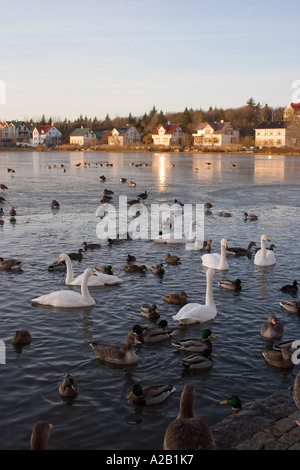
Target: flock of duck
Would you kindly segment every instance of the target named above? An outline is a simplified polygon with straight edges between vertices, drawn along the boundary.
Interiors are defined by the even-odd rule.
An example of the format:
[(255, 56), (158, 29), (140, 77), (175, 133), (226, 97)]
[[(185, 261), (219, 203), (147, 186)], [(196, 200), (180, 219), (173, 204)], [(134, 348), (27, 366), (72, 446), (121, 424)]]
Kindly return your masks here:
[[(270, 241), (267, 235), (262, 235), (260, 248), (256, 247), (256, 243), (251, 241), (247, 248), (237, 247), (229, 247), (225, 237), (221, 240), (219, 253), (211, 253), (212, 240), (201, 242), (201, 250), (207, 252), (201, 255), (202, 264), (206, 271), (206, 295), (204, 304), (189, 302), (188, 295), (184, 292), (164, 294), (163, 301), (180, 306), (179, 311), (171, 317), (180, 324), (206, 323), (216, 318), (217, 310), (213, 296), (213, 279), (216, 271), (229, 271), (229, 260), (231, 256), (254, 256), (254, 264), (258, 266), (273, 266), (276, 262), (274, 245), (267, 248), (265, 243)], [(56, 264), (50, 266), (48, 270), (61, 269), (65, 271), (65, 286), (80, 286), (81, 292), (65, 289), (59, 290), (33, 298), (31, 303), (64, 308), (75, 308), (95, 305), (95, 301), (89, 291), (89, 287), (119, 284), (124, 281), (114, 274), (111, 267), (88, 267), (79, 275), (75, 277), (72, 265), (72, 259), (81, 259), (85, 250), (101, 248), (101, 244), (88, 244), (84, 241), (83, 248), (76, 253), (61, 253)], [(197, 416), (194, 409), (196, 397), (195, 386), (191, 383), (186, 383), (182, 390), (178, 416), (167, 426), (162, 444), (164, 450), (196, 450), (217, 448), (213, 435), (205, 422)], [(92, 341), (90, 345), (96, 356), (103, 364), (125, 365), (138, 363), (139, 358), (133, 346), (143, 343), (153, 343), (171, 338), (172, 330), (165, 319), (153, 325), (146, 325), (135, 324), (126, 335), (123, 345)], [(205, 370), (213, 367), (212, 352), (213, 347), (211, 340), (214, 336), (210, 329), (204, 328), (201, 338), (185, 338), (172, 343), (178, 350), (191, 353), (182, 360), (183, 368)], [(155, 384), (144, 387), (136, 382), (127, 396), (136, 404), (145, 406), (160, 404), (176, 391), (172, 384)], [(265, 360), (272, 366), (283, 368), (294, 367), (290, 357), (294, 351), (291, 340), (277, 345), (273, 350), (262, 353)], [(39, 420), (34, 426), (30, 441), (31, 449), (47, 449), (48, 441), (53, 424)], [(261, 336), (268, 339), (280, 339), (283, 335), (283, 321), (274, 315), (270, 315), (260, 331)], [(76, 397), (79, 392), (78, 381), (69, 373), (64, 376), (59, 385), (59, 394), (64, 397)], [(192, 229), (196, 222), (192, 220), (189, 237), (177, 240), (168, 234), (160, 233), (153, 243), (179, 243), (192, 244), (196, 243)], [(21, 260), (0, 258), (0, 270), (13, 272), (22, 269)], [(31, 335), (28, 329), (15, 331), (13, 343), (17, 345), (28, 345), (31, 341)], [(141, 315), (150, 319), (158, 319), (160, 315), (156, 304), (142, 304)], [(221, 280), (217, 283), (221, 289), (237, 291), (242, 289), (242, 282), (239, 278), (232, 280)], [(145, 272), (149, 267), (136, 265), (134, 256), (128, 254), (124, 272)], [(284, 300), (280, 304), (287, 312), (300, 313), (300, 303), (295, 300)], [(241, 410), (241, 403), (238, 397), (230, 396), (220, 404), (231, 404), (233, 412)], [(300, 410), (300, 372), (296, 378), (294, 386), (294, 401)], [(102, 206), (109, 201), (113, 193), (105, 189), (101, 202), (96, 211), (96, 216), (102, 216)], [(296, 279), (292, 284), (283, 286), (281, 291), (296, 295), (298, 288)], [(169, 253), (165, 257), (165, 263), (176, 265), (181, 263), (180, 258)], [(164, 275), (164, 267), (163, 263), (150, 267), (154, 274)], [(134, 203), (147, 199), (148, 194), (146, 190), (137, 196)], [(257, 220), (257, 215), (244, 213), (244, 220)], [(60, 209), (59, 203), (53, 199), (51, 209)], [(121, 178), (119, 183), (126, 183), (127, 178)], [(176, 199), (173, 203), (183, 207)], [(130, 185), (136, 185), (131, 180)], [(106, 181), (104, 177), (99, 181)]]

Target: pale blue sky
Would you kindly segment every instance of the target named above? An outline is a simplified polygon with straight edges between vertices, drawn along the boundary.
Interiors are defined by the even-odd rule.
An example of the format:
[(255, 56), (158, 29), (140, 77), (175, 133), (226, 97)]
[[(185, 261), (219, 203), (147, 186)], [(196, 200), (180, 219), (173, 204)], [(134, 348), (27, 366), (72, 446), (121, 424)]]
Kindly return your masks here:
[(223, 0), (115, 0), (111, 2), (100, 0), (54, 0), (50, 2), (16, 1), (2, 3), (0, 9), (0, 80), (6, 85), (6, 104), (0, 104), (0, 119), (14, 119), (39, 118), (43, 113), (48, 117), (73, 119), (82, 114), (92, 118), (104, 119), (107, 113), (110, 117), (141, 116), (155, 105), (159, 111), (168, 112), (184, 111), (185, 107), (205, 110), (211, 107), (242, 107), (251, 96), (256, 101), (273, 107), (286, 106), (292, 101), (294, 81), (300, 80), (300, 33), (299, 22), (300, 0), (255, 0), (251, 1)]

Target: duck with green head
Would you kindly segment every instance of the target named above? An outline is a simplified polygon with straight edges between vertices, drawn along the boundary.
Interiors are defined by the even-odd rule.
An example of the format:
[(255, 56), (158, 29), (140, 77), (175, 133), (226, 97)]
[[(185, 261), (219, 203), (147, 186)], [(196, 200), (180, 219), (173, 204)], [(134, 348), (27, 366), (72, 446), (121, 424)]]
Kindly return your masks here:
[(203, 370), (212, 368), (213, 364), (213, 361), (211, 355), (212, 354), (210, 350), (209, 349), (205, 349), (202, 353), (194, 354), (189, 356), (182, 361), (182, 364), (185, 368), (190, 369), (199, 369)]
[(154, 405), (162, 403), (165, 400), (176, 390), (172, 385), (168, 384), (151, 385), (147, 387), (142, 388), (140, 384), (137, 383), (133, 385), (132, 389), (127, 398), (132, 398), (133, 403), (137, 405)]
[(220, 402), (221, 405), (229, 404), (232, 408), (232, 414), (236, 414), (240, 412), (242, 408), (242, 405), (240, 400), (238, 396), (234, 395), (230, 395), (226, 400)]
[(142, 316), (152, 319), (159, 318), (160, 316), (160, 314), (156, 304), (148, 304), (146, 303), (141, 306), (141, 312)]
[(138, 324), (134, 325), (132, 331), (137, 335), (137, 339), (141, 342), (156, 342), (165, 340), (169, 338), (172, 332), (172, 329), (168, 328), (168, 324), (166, 320), (161, 320), (158, 325), (152, 326), (142, 326)]
[(178, 350), (194, 352), (202, 352), (206, 349), (212, 350), (212, 343), (210, 339), (211, 338), (215, 338), (210, 329), (204, 329), (201, 334), (201, 338), (188, 338), (180, 340), (172, 344), (178, 348)]

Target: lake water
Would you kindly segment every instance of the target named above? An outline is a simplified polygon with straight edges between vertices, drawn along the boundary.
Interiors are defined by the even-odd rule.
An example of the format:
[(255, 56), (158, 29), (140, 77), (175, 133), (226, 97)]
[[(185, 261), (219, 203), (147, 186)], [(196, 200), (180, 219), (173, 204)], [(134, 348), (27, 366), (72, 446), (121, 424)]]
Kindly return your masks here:
[[(279, 304), (280, 300), (292, 298), (278, 289), (299, 279), (300, 198), (299, 193), (300, 158), (296, 156), (161, 153), (157, 154), (146, 153), (32, 152), (1, 152), (0, 157), (0, 182), (9, 188), (3, 195), (4, 222), (0, 227), (0, 255), (4, 258), (20, 258), (23, 262), (23, 273), (0, 272), (1, 286), (1, 338), (6, 348), (6, 364), (1, 364), (1, 408), (0, 450), (28, 449), (31, 430), (37, 420), (47, 420), (53, 424), (48, 449), (141, 450), (161, 450), (166, 427), (178, 414), (180, 396), (185, 383), (193, 382), (197, 392), (196, 412), (211, 426), (230, 414), (230, 407), (218, 405), (230, 394), (237, 394), (243, 403), (264, 398), (275, 391), (285, 390), (292, 384), (300, 366), (288, 371), (272, 368), (266, 364), (261, 352), (272, 345), (260, 336), (260, 329), (270, 313), (283, 317), (285, 331), (282, 340), (291, 338), (300, 339), (300, 317), (283, 312)], [(220, 240), (226, 237), (229, 246), (246, 246), (253, 239), (259, 247), (261, 234), (266, 234), (275, 245), (276, 264), (268, 268), (259, 268), (248, 257), (228, 258), (229, 272), (216, 272), (213, 282), (213, 293), (218, 312), (216, 318), (208, 323), (180, 326), (171, 318), (180, 308), (162, 301), (163, 294), (184, 290), (189, 296), (189, 302), (205, 303), (206, 277), (199, 251), (186, 250), (184, 245), (161, 245), (149, 240), (138, 239), (111, 246), (97, 238), (96, 229), (99, 219), (95, 214), (105, 188), (114, 191), (112, 203), (121, 195), (132, 199), (147, 189), (148, 199), (144, 202), (147, 209), (152, 204), (173, 203), (175, 198), (186, 204), (213, 203), (211, 214), (204, 217), (204, 236), (213, 240), (213, 252), (220, 252)], [(152, 322), (141, 316), (140, 309), (144, 302), (157, 304), (161, 316), (174, 328), (173, 340), (200, 335), (205, 326), (209, 326), (216, 337), (213, 341), (214, 363), (212, 370), (191, 372), (183, 368), (182, 359), (187, 355), (177, 351), (171, 340), (161, 343), (136, 346), (139, 364), (120, 368), (108, 367), (100, 363), (89, 345), (90, 341), (103, 341), (122, 344), (126, 335), (136, 323), (148, 324)], [(60, 253), (78, 251), (84, 241), (103, 244), (99, 250), (85, 252), (81, 262), (73, 261), (74, 274), (80, 274), (88, 266), (112, 264), (115, 272), (124, 281), (118, 286), (108, 286), (89, 289), (97, 304), (93, 307), (67, 310), (33, 305), (31, 299), (45, 293), (66, 288), (64, 284), (65, 273), (48, 272), (48, 266), (58, 260)], [(160, 405), (141, 407), (133, 405), (127, 396), (136, 381), (144, 386), (159, 383), (172, 383), (177, 391)], [(177, 266), (165, 265), (165, 275), (161, 278), (149, 271), (145, 274), (128, 274), (123, 271), (128, 253), (136, 256), (136, 263), (149, 266), (163, 262), (168, 251), (180, 257), (183, 264)], [(80, 384), (77, 399), (63, 400), (58, 392), (58, 384), (66, 372), (71, 372)], [(27, 327), (32, 335), (32, 344), (18, 349), (11, 343), (14, 331)], [(218, 279), (235, 280), (238, 276), (244, 282), (240, 293), (220, 290)], [(258, 214), (258, 221), (246, 222), (242, 219), (245, 212)], [(16, 222), (12, 223), (8, 214), (12, 206), (17, 210)], [(60, 209), (54, 212), (50, 207), (53, 198), (60, 202)], [(217, 214), (227, 210), (232, 216), (226, 219)], [(99, 175), (106, 175), (106, 183), (99, 182)], [(128, 187), (130, 179), (136, 182), (136, 188)], [(76, 168), (79, 161), (91, 164)], [(15, 169), (15, 174), (7, 173), (7, 168)], [(127, 183), (121, 184), (119, 178), (127, 178)], [(60, 164), (64, 165), (66, 172), (61, 172)], [(114, 165), (105, 166), (106, 160)]]

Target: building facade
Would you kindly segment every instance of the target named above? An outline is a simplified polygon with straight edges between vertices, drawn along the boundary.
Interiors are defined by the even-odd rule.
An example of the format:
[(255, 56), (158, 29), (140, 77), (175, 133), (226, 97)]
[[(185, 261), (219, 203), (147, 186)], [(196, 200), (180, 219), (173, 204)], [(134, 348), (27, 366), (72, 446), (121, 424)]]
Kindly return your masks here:
[(192, 134), (194, 138), (194, 146), (224, 146), (235, 145), (239, 143), (239, 130), (230, 122), (222, 122), (218, 123), (214, 122), (204, 122), (199, 125), (196, 130), (196, 133)]
[(112, 130), (111, 134), (112, 135), (108, 137), (108, 144), (111, 145), (129, 145), (137, 143), (141, 141), (141, 135), (134, 126), (130, 125), (126, 125), (128, 126), (120, 127), (116, 127)]
[(70, 134), (69, 139), (70, 144), (74, 144), (82, 146), (85, 145), (90, 145), (94, 143), (95, 143), (98, 137), (94, 131), (90, 128), (83, 128), (83, 126), (80, 127), (82, 128), (77, 128)]
[(42, 125), (38, 126), (35, 126), (32, 132), (32, 141), (33, 145), (45, 145), (49, 146), (53, 145), (57, 145), (61, 143), (62, 135), (62, 134), (55, 126), (51, 125)]
[(184, 141), (184, 133), (181, 128), (179, 124), (173, 124), (167, 123), (169, 124), (160, 124), (156, 126), (152, 133), (152, 138), (154, 145), (165, 146), (178, 146), (183, 145)]
[(296, 142), (296, 136), (294, 135), (293, 128), (289, 121), (281, 120), (279, 121), (262, 122), (255, 127), (255, 146), (260, 147), (293, 147)]

